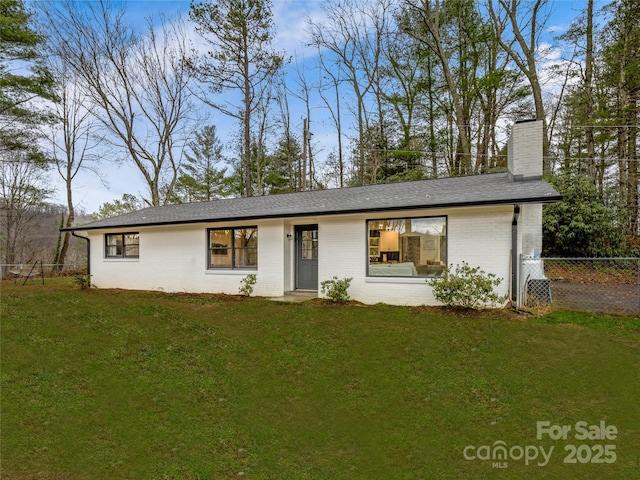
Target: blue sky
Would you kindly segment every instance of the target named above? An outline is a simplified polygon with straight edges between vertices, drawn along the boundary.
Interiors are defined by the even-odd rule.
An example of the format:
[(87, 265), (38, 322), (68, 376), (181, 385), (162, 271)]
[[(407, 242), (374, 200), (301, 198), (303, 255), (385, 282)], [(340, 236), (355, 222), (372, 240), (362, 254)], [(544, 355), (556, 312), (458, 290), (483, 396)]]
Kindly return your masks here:
[[(101, 179), (89, 171), (81, 172), (75, 180), (74, 197), (77, 208), (88, 213), (96, 212), (103, 203), (119, 199), (126, 193), (138, 195), (146, 193), (144, 182), (138, 170), (131, 165), (103, 162), (99, 168)], [(322, 1), (289, 0), (275, 0), (272, 5), (277, 34), (273, 46), (275, 50), (285, 52), (296, 59), (310, 59), (315, 56), (314, 49), (305, 46), (308, 36), (305, 31), (305, 18), (310, 17), (317, 19), (322, 15)], [(190, 2), (185, 0), (130, 0), (126, 3), (128, 19), (134, 24), (145, 25), (147, 18), (165, 15), (170, 19), (176, 16), (188, 14)], [(235, 121), (215, 111), (209, 111), (210, 117), (207, 124), (216, 124), (219, 136), (225, 143), (232, 132), (238, 129)], [(51, 173), (57, 189), (52, 199), (55, 203), (66, 204), (65, 190), (57, 174)], [(302, 120), (303, 114), (302, 105), (292, 105), (292, 118), (300, 124), (297, 129), (302, 130)], [(321, 132), (318, 131), (313, 138), (321, 138)], [(37, 9), (38, 0), (33, 3)]]
[[(323, 15), (322, 0), (273, 0), (273, 15), (277, 33), (274, 43), (274, 49), (294, 57), (294, 62), (290, 68), (296, 69), (295, 60), (312, 63), (316, 54), (315, 50), (306, 46), (309, 36), (306, 30), (305, 18), (310, 17), (317, 21), (322, 21)], [(139, 194), (145, 192), (144, 183), (136, 169), (129, 166), (105, 163), (100, 170), (108, 185), (104, 185), (92, 174), (87, 172), (78, 179), (75, 190), (76, 206), (88, 213), (96, 211), (101, 204), (121, 198), (123, 193)], [(185, 0), (128, 0), (128, 17), (135, 23), (143, 24), (146, 17), (163, 14), (170, 18), (180, 14), (184, 15), (188, 13), (190, 2)], [(586, 0), (556, 0), (550, 4), (552, 15), (547, 25), (549, 35), (562, 33), (585, 6)], [(312, 130), (314, 134), (314, 140), (318, 145), (318, 158), (321, 162), (335, 143), (335, 135), (329, 121), (321, 116), (320, 99), (318, 104), (312, 107)], [(236, 128), (231, 119), (223, 116), (219, 113), (211, 112), (212, 116), (209, 122), (217, 125), (220, 136), (225, 140), (225, 130)], [(303, 104), (292, 105), (292, 119), (297, 129), (302, 130)], [(63, 195), (64, 189), (60, 187), (53, 200), (58, 203), (65, 203)], [(316, 74), (307, 69), (308, 81), (314, 83)], [(551, 54), (550, 62), (559, 61), (560, 51)], [(606, 1), (596, 1), (596, 9), (607, 3)], [(305, 68), (304, 63), (300, 63), (299, 68)]]

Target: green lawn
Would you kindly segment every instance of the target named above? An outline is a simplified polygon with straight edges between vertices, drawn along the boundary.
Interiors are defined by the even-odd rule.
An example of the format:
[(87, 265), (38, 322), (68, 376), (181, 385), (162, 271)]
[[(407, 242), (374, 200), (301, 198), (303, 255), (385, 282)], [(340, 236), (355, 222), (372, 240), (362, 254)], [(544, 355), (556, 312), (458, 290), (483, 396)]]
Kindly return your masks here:
[[(55, 279), (43, 285), (16, 286), (6, 282), (1, 285), (1, 479), (9, 479), (381, 479), (640, 479), (640, 319), (627, 317), (607, 317), (557, 312), (541, 318), (496, 312), (463, 315), (436, 309), (327, 304), (319, 301), (288, 305), (264, 300), (79, 289), (68, 279)], [(481, 459), (495, 445), (505, 445), (516, 458), (520, 451), (553, 451), (545, 467), (541, 454), (534, 460), (507, 458), (505, 469)], [(614, 439), (576, 440), (576, 422), (599, 425), (601, 421), (618, 429)], [(536, 438), (537, 421), (572, 426), (567, 439)], [(563, 463), (571, 449), (575, 445), (577, 463)]]

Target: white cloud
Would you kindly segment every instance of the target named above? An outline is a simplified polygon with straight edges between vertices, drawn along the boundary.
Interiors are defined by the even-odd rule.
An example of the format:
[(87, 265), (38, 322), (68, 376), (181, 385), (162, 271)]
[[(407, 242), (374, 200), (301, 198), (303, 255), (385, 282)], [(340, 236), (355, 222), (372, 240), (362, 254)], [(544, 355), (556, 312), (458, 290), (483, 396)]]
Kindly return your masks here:
[[(276, 51), (284, 51), (288, 56), (292, 56), (295, 64), (290, 66), (294, 73), (297, 66), (304, 71), (304, 65), (313, 63), (317, 56), (317, 49), (308, 45), (310, 38), (307, 19), (311, 19), (314, 24), (324, 25), (328, 20), (321, 0), (273, 0), (273, 19), (276, 32), (273, 47)], [(144, 182), (136, 168), (128, 165), (118, 165), (106, 163), (102, 168), (109, 186), (104, 187), (98, 178), (88, 172), (81, 175), (76, 184), (75, 195), (78, 206), (89, 212), (95, 212), (101, 204), (121, 198), (124, 193), (145, 194)], [(536, 54), (539, 61), (539, 72), (545, 91), (553, 94), (559, 90), (561, 79), (552, 75), (552, 67), (563, 65), (562, 50), (550, 42), (540, 44)], [(316, 159), (320, 161), (335, 147), (336, 141), (335, 129), (331, 122), (322, 116), (319, 110), (320, 100), (312, 106), (312, 114), (311, 130), (314, 134), (313, 143), (318, 155)], [(137, 7), (135, 14), (155, 14), (164, 12), (170, 17), (178, 12), (186, 17), (190, 2), (185, 0), (156, 0), (152, 1), (130, 0), (129, 5)], [(567, 26), (579, 10), (580, 2), (576, 7), (575, 0), (568, 2), (560, 2), (561, 10), (554, 13), (554, 24), (546, 29), (548, 39), (566, 31)], [(229, 140), (236, 127), (236, 122), (215, 112), (210, 121), (218, 126), (218, 133), (223, 142)], [(202, 50), (206, 49), (206, 43), (195, 31), (193, 24), (187, 22), (187, 36), (196, 48)], [(302, 123), (302, 119), (306, 114), (301, 105), (290, 105), (293, 123)], [(59, 203), (64, 203), (64, 187), (60, 184), (57, 195)], [(307, 80), (312, 84), (314, 73), (306, 70)], [(301, 134), (301, 125), (297, 125), (297, 130)], [(231, 98), (228, 93), (224, 98)]]
[(566, 31), (566, 27), (563, 25), (552, 25), (554, 26), (550, 26), (547, 28), (547, 32), (551, 34), (556, 35), (560, 34)]
[[(88, 170), (81, 170), (74, 179), (73, 190), (74, 206), (77, 210), (81, 210), (88, 214), (97, 212), (100, 206), (107, 202), (112, 202), (117, 199), (121, 199), (123, 194), (127, 193), (141, 196), (148, 196), (144, 188), (145, 183), (140, 173), (134, 166), (126, 164), (118, 165), (111, 163), (104, 163), (102, 167), (101, 175), (104, 179), (104, 183), (96, 174)], [(52, 199), (53, 203), (66, 206), (66, 188), (63, 181), (53, 170), (51, 174), (52, 186), (55, 190)]]
[(541, 42), (538, 46), (536, 53), (536, 61), (541, 62), (547, 62), (559, 60), (562, 56), (562, 49), (549, 43), (545, 42)]

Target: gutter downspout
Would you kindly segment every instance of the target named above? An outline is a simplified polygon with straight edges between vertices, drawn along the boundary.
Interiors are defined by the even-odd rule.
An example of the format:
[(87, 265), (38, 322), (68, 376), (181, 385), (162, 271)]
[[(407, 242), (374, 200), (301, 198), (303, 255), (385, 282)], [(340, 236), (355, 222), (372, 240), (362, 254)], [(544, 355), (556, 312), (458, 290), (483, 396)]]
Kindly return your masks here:
[(518, 231), (518, 220), (520, 212), (520, 204), (514, 204), (514, 213), (512, 223), (512, 257), (511, 261), (512, 265), (511, 280), (511, 299), (517, 306), (518, 298), (518, 251), (517, 247)]
[(90, 238), (79, 235), (74, 232), (76, 231), (71, 231), (72, 236), (85, 240), (86, 240), (87, 244), (87, 275), (91, 274), (90, 252), (91, 254), (90, 243)]

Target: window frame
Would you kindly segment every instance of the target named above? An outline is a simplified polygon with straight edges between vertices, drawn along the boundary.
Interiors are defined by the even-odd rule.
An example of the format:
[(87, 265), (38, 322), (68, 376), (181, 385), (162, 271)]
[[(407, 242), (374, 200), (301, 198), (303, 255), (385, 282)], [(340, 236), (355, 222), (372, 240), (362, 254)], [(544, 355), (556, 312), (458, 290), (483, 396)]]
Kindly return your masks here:
[[(247, 226), (221, 227), (215, 227), (207, 228), (206, 233), (206, 260), (207, 270), (230, 271), (244, 270), (253, 271), (258, 270), (258, 225), (248, 225)], [(237, 249), (234, 241), (236, 230), (243, 230), (254, 229), (256, 233), (256, 244), (255, 248), (256, 256), (256, 266), (236, 266), (236, 252), (240, 249)], [(211, 232), (216, 231), (223, 231), (225, 230), (230, 231), (231, 245), (224, 247), (220, 246), (216, 247), (211, 247)], [(231, 266), (220, 266), (212, 265), (211, 261), (214, 249), (217, 250), (225, 250), (224, 256), (228, 255), (227, 254), (226, 250), (230, 250), (231, 256)], [(219, 255), (223, 255), (221, 252)]]
[(449, 235), (448, 231), (449, 223), (448, 215), (407, 216), (376, 218), (370, 218), (365, 220), (365, 247), (366, 279), (395, 279), (399, 278), (406, 279), (421, 279), (436, 278), (440, 276), (439, 274), (421, 275), (372, 275), (370, 272), (371, 261), (370, 260), (370, 235), (369, 222), (377, 222), (422, 219), (444, 219), (445, 252), (444, 267), (448, 266), (449, 244)]
[[(140, 256), (140, 233), (136, 231), (129, 231), (125, 232), (121, 232), (107, 233), (104, 236), (104, 251), (105, 259), (138, 259)], [(109, 245), (108, 238), (112, 236), (118, 236), (122, 237), (122, 254), (111, 255), (109, 252), (109, 248), (115, 246), (117, 248), (118, 244), (113, 245)], [(127, 255), (127, 247), (134, 246), (132, 245), (137, 245), (138, 249), (138, 255)], [(137, 243), (126, 243), (125, 240), (129, 235), (133, 235), (137, 236)]]

